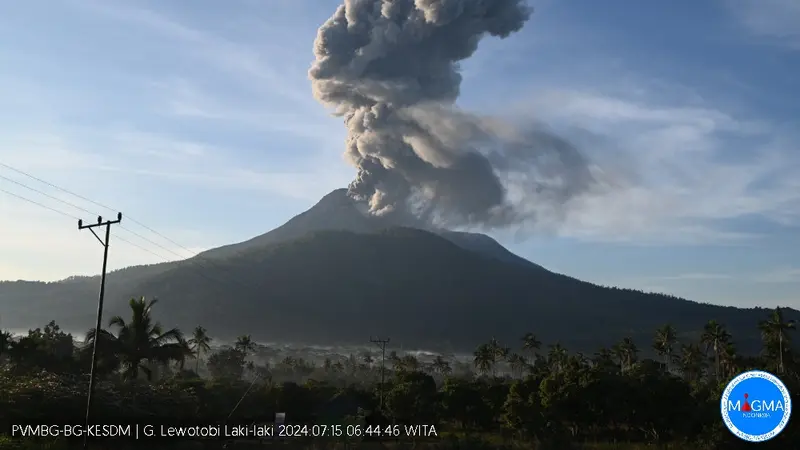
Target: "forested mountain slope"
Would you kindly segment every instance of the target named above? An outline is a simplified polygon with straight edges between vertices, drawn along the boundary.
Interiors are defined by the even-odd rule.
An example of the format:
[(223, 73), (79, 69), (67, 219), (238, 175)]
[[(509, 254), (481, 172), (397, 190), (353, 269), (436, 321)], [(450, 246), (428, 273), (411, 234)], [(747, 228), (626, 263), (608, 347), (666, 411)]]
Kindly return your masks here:
[[(317, 232), (297, 240), (238, 254), (223, 260), (205, 272), (181, 267), (147, 280), (126, 295), (156, 295), (164, 300), (160, 305), (164, 320), (184, 328), (198, 323), (213, 327), (216, 333), (251, 333), (257, 339), (298, 341), (312, 343), (361, 342), (376, 334), (391, 336), (393, 342), (410, 347), (447, 347), (466, 350), (492, 336), (508, 343), (519, 339), (525, 331), (534, 331), (544, 342), (558, 342), (587, 352), (630, 335), (643, 344), (651, 341), (654, 328), (669, 322), (679, 329), (697, 333), (709, 319), (716, 319), (736, 331), (743, 348), (759, 346), (758, 330), (752, 325), (768, 315), (764, 309), (742, 309), (701, 304), (669, 296), (598, 286), (532, 267), (499, 261), (464, 249), (435, 234), (415, 229), (393, 228), (370, 234), (335, 231)], [(231, 289), (210, 289), (206, 278), (224, 279)], [(789, 316), (798, 317), (797, 311), (788, 311)]]
[[(185, 261), (127, 268), (108, 274), (106, 318), (124, 311), (131, 296), (159, 297), (163, 324), (189, 329), (200, 323), (218, 337), (233, 337), (247, 332), (257, 339), (313, 343), (363, 342), (375, 334), (391, 336), (393, 341), (408, 346), (466, 350), (492, 336), (509, 343), (530, 330), (546, 342), (557, 342), (587, 352), (630, 335), (640, 342), (650, 342), (653, 329), (667, 322), (696, 334), (709, 319), (716, 319), (738, 333), (743, 349), (757, 348), (758, 334), (753, 324), (768, 314), (765, 310), (749, 310), (701, 304), (669, 296), (594, 285), (552, 272), (515, 255), (483, 234), (399, 227), (387, 220), (362, 214), (343, 190), (335, 190), (305, 212), (272, 231), (244, 242), (211, 250)], [(57, 283), (0, 282), (0, 316), (5, 327), (22, 328), (41, 326), (54, 318), (65, 329), (82, 330), (94, 325), (99, 277), (74, 277)], [(788, 317), (800, 319), (798, 311), (787, 311)]]

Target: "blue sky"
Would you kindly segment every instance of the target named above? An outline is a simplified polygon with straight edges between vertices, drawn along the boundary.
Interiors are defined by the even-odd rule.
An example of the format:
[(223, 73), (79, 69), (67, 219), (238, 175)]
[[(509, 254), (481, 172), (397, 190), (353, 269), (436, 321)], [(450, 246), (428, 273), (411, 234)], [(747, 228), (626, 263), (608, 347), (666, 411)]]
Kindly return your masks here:
[[(523, 31), (505, 40), (485, 40), (476, 56), (464, 64), (463, 108), (482, 113), (529, 116), (561, 130), (591, 158), (628, 181), (627, 188), (580, 203), (558, 229), (525, 237), (511, 230), (494, 234), (512, 250), (551, 269), (594, 282), (671, 293), (700, 301), (735, 305), (800, 306), (800, 42), (800, 3), (790, 0), (627, 1), (531, 1), (537, 10)], [(114, 234), (150, 251), (117, 240), (109, 264), (118, 267), (190, 256), (193, 252), (262, 234), (312, 205), (322, 195), (349, 182), (356, 172), (343, 161), (345, 127), (312, 98), (308, 74), (316, 31), (341, 2), (329, 0), (128, 1), (32, 0), (0, 3), (0, 161), (121, 211), (182, 245), (176, 246), (130, 220)], [(0, 279), (55, 279), (98, 272), (102, 249), (88, 233), (78, 231), (74, 220), (0, 192)], [(90, 215), (8, 181), (12, 179), (99, 214), (111, 212), (0, 167), (0, 188), (82, 218)]]

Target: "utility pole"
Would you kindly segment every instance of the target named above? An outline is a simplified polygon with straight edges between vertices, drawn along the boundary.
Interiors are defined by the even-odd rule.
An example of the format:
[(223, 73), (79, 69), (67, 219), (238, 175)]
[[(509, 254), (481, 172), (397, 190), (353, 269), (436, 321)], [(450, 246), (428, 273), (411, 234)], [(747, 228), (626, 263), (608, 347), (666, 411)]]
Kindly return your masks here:
[(381, 357), (381, 369), (380, 394), (380, 406), (381, 412), (383, 412), (384, 402), (384, 391), (385, 369), (385, 361), (386, 345), (390, 342), (389, 338), (384, 339), (371, 337), (370, 342), (374, 343), (380, 347), (382, 352)]
[[(107, 263), (111, 225), (121, 223), (123, 213), (119, 212), (116, 220), (103, 221), (102, 216), (98, 216), (97, 223), (89, 225), (84, 225), (82, 220), (78, 220), (78, 230), (88, 229), (94, 235), (104, 248), (102, 270), (95, 330), (90, 372), (89, 389), (87, 397), (86, 413), (85, 420), (87, 427), (89, 426), (91, 408), (96, 379), (95, 378), (95, 371), (96, 373), (98, 343), (100, 339), (100, 333), (102, 322), (103, 305), (104, 299)], [(92, 228), (105, 226), (105, 240), (101, 239)], [(88, 436), (84, 436), (83, 448), (85, 450), (88, 448)]]

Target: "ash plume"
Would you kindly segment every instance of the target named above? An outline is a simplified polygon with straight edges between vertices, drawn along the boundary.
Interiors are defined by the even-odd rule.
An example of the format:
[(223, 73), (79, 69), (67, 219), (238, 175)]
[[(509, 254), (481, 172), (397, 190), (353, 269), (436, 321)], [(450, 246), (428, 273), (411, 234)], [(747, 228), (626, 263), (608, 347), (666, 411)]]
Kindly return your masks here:
[(455, 106), (460, 90), (459, 62), (472, 56), (484, 36), (504, 38), (521, 29), (533, 12), (522, 0), (346, 0), (319, 30), (314, 45), (316, 59), (309, 72), (315, 98), (344, 118), (347, 129), (346, 157), (359, 171), (349, 188), (350, 197), (366, 203), (373, 215), (411, 215), (440, 226), (492, 228), (534, 222), (563, 215), (566, 203), (588, 189), (592, 182), (587, 162), (571, 144), (539, 125), (514, 123), (463, 111)]

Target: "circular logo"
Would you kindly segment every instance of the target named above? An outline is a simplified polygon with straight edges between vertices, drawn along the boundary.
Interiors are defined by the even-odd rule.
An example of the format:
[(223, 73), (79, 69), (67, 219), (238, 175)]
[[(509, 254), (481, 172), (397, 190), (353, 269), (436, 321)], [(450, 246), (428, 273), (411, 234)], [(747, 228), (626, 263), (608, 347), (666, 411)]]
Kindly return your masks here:
[(768, 372), (760, 371), (748, 371), (737, 376), (728, 384), (721, 397), (721, 412), (724, 423), (733, 434), (746, 441), (753, 442), (763, 442), (776, 436), (787, 426), (791, 413), (791, 400), (789, 392), (781, 380)]

